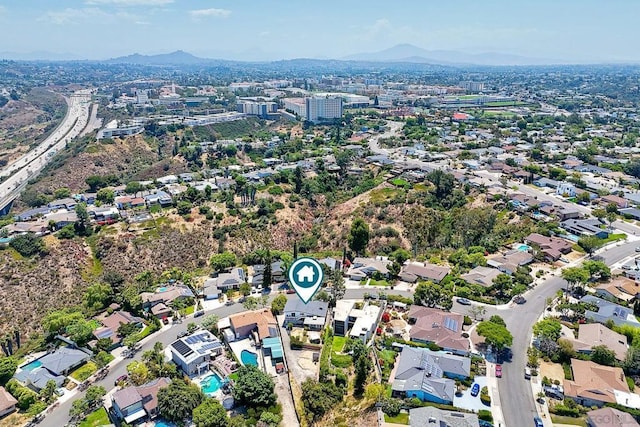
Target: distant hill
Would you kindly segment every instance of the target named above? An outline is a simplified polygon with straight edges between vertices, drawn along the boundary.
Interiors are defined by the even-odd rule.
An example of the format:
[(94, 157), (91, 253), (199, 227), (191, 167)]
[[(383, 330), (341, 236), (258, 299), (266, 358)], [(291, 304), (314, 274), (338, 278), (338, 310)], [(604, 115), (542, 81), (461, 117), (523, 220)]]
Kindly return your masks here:
[(136, 53), (131, 55), (109, 59), (103, 62), (112, 63), (122, 63), (144, 65), (190, 65), (207, 63), (213, 61), (210, 59), (200, 58), (181, 50), (165, 54), (149, 55), (143, 55)]
[(451, 65), (535, 65), (560, 63), (561, 61), (537, 58), (532, 58), (516, 55), (490, 52), (478, 54), (470, 54), (462, 52), (445, 50), (428, 50), (409, 44), (400, 44), (390, 48), (375, 52), (353, 54), (343, 58), (344, 60), (357, 61), (398, 62), (426, 63), (430, 64)]

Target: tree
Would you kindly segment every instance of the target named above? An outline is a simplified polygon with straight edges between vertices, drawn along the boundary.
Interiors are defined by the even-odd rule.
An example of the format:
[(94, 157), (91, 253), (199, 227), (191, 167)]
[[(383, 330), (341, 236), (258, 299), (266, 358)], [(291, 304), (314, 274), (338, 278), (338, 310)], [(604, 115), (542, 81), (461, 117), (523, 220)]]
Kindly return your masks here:
[(258, 422), (256, 426), (259, 427), (279, 427), (282, 421), (282, 417), (278, 414), (269, 411), (265, 411), (261, 413), (261, 414)]
[(381, 398), (385, 396), (386, 392), (386, 387), (382, 384), (377, 383), (373, 383), (368, 385), (365, 389), (365, 393), (364, 394), (367, 399), (370, 399), (376, 402), (380, 401)]
[(21, 255), (25, 257), (30, 257), (37, 254), (42, 254), (46, 252), (44, 244), (41, 238), (36, 236), (31, 233), (26, 233), (13, 238), (9, 244), (9, 246), (17, 251)]
[(547, 318), (537, 322), (533, 327), (533, 334), (540, 339), (549, 339), (553, 341), (557, 341), (561, 335), (561, 323), (556, 319), (551, 318)]
[(320, 419), (323, 415), (334, 407), (338, 403), (342, 400), (343, 394), (343, 390), (337, 386), (331, 381), (321, 383), (312, 379), (307, 379), (302, 384), (302, 400), (310, 422)]
[(368, 376), (372, 368), (372, 363), (369, 357), (368, 358), (367, 350), (361, 340), (356, 340), (362, 345), (364, 353), (356, 357), (356, 351), (353, 352), (353, 356), (355, 361), (354, 395), (361, 395), (363, 394)]
[(243, 303), (243, 307), (247, 310), (256, 310), (260, 304), (260, 300), (257, 298), (249, 296), (250, 297), (246, 297)]
[[(99, 369), (100, 368), (105, 367), (113, 358), (110, 354), (103, 350), (104, 351), (99, 351), (94, 358), (95, 362)], [(110, 338), (109, 341), (111, 342)]]
[(493, 279), (492, 288), (500, 298), (504, 298), (506, 292), (510, 290), (513, 285), (513, 281), (511, 276), (507, 275), (508, 274), (501, 273)]
[(635, 375), (640, 372), (640, 347), (633, 345), (628, 348), (628, 350), (624, 361), (622, 365), (624, 369), (627, 374)]
[(226, 411), (223, 407), (220, 402), (212, 398), (207, 398), (199, 405), (193, 409), (193, 421), (197, 427), (228, 427), (229, 420)]
[(391, 417), (395, 417), (399, 414), (402, 407), (402, 403), (400, 400), (392, 398), (388, 398), (381, 401), (381, 408), (384, 413)]
[(108, 188), (99, 189), (96, 195), (96, 199), (101, 202), (104, 203), (110, 204), (114, 202), (115, 196), (115, 195), (114, 191)]
[(194, 411), (206, 398), (204, 394), (198, 386), (193, 384), (188, 385), (183, 381), (175, 378), (169, 386), (159, 389), (157, 394), (158, 404), (158, 408), (160, 415), (170, 421), (181, 423), (191, 417)]
[(255, 366), (241, 366), (237, 371), (238, 377), (233, 390), (233, 396), (240, 404), (248, 404), (254, 407), (262, 407), (266, 408), (275, 404), (277, 399), (274, 390), (275, 386), (272, 378), (263, 372)]
[(596, 249), (601, 246), (602, 240), (595, 236), (583, 236), (578, 241), (578, 245), (584, 249), (590, 256)]
[(244, 296), (247, 296), (251, 294), (251, 285), (250, 285), (247, 283), (242, 283), (239, 288), (240, 293)]
[(600, 261), (586, 260), (581, 267), (588, 271), (588, 272), (591, 277), (591, 279), (605, 281), (611, 278), (611, 270), (604, 262)]
[(117, 333), (119, 337), (125, 338), (129, 336), (138, 332), (139, 331), (139, 327), (134, 323), (120, 323), (119, 327), (117, 329)]
[(127, 365), (127, 373), (129, 377), (131, 382), (135, 385), (140, 385), (144, 384), (150, 380), (150, 375), (148, 367), (143, 363), (139, 361), (133, 361)]
[(489, 322), (490, 322), (506, 327), (506, 323), (502, 317), (498, 315), (493, 315), (489, 318)]
[(90, 308), (91, 310), (98, 311), (110, 304), (113, 296), (113, 288), (108, 284), (97, 283), (90, 286), (86, 289), (84, 298), (86, 306)]
[(367, 223), (361, 218), (356, 218), (352, 223), (350, 231), (348, 238), (348, 244), (351, 249), (358, 255), (363, 253), (369, 241), (370, 236), (369, 227)]
[(176, 207), (177, 207), (177, 213), (180, 215), (187, 215), (191, 213), (192, 205), (192, 203), (188, 201), (184, 200), (180, 201), (179, 201)]
[(494, 322), (488, 321), (483, 321), (478, 324), (476, 330), (479, 335), (485, 338), (485, 343), (494, 347), (498, 352), (511, 345), (513, 341), (513, 337), (506, 327)]
[(225, 252), (213, 255), (210, 260), (210, 264), (211, 268), (215, 271), (222, 271), (235, 266), (237, 263), (237, 259), (234, 253), (228, 252)]
[(584, 269), (580, 267), (569, 267), (562, 270), (561, 277), (568, 282), (570, 289), (577, 284), (582, 284), (586, 283), (589, 279), (589, 272)]
[(478, 317), (482, 319), (485, 314), (486, 314), (487, 310), (485, 306), (477, 305), (475, 305), (471, 307), (469, 311), (474, 320), (478, 320)]
[(600, 345), (592, 347), (591, 360), (593, 362), (601, 365), (612, 366), (617, 366), (617, 361), (615, 352), (604, 345)]
[(66, 327), (66, 332), (70, 339), (74, 341), (78, 346), (83, 346), (92, 338), (94, 326), (91, 322), (84, 319), (80, 319), (72, 323)]
[(55, 400), (56, 395), (57, 385), (54, 380), (48, 380), (44, 388), (40, 390), (39, 396), (40, 400), (44, 401), (47, 405), (51, 403)]
[(414, 295), (414, 302), (419, 305), (430, 307), (441, 306), (447, 306), (448, 303), (452, 303), (451, 299), (452, 297), (450, 293), (441, 286), (429, 281), (427, 282), (420, 282), (417, 286)]
[(51, 312), (44, 317), (42, 321), (43, 328), (51, 335), (64, 333), (67, 327), (71, 324), (84, 319), (84, 317), (82, 313), (73, 309), (64, 309)]
[(204, 329), (208, 330), (211, 332), (216, 333), (218, 330), (218, 326), (219, 318), (218, 316), (214, 314), (210, 314), (203, 318), (201, 325)]
[(303, 174), (302, 170), (300, 166), (299, 167), (298, 165), (294, 171), (294, 191), (296, 194), (300, 194), (302, 188), (303, 182)]
[(271, 310), (274, 315), (278, 315), (283, 313), (285, 305), (286, 305), (287, 301), (288, 301), (286, 296), (282, 294), (276, 296), (272, 302), (271, 305)]
[(102, 403), (102, 397), (105, 396), (106, 392), (105, 388), (101, 386), (93, 385), (87, 388), (84, 398), (87, 402), (90, 409), (93, 409), (98, 406)]
[(82, 236), (91, 234), (89, 227), (90, 218), (88, 213), (86, 203), (78, 203), (75, 207), (75, 212), (77, 216), (77, 220), (74, 225), (77, 234)]
[(16, 370), (18, 365), (18, 361), (13, 357), (2, 357), (0, 360), (0, 386), (4, 386), (13, 376)]

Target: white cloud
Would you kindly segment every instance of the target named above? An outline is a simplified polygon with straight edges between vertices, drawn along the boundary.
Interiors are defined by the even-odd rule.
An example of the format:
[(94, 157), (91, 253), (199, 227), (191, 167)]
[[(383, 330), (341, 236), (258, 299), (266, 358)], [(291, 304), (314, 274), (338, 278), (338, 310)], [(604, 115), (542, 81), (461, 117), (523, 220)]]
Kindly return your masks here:
[(109, 5), (125, 7), (128, 6), (160, 6), (172, 3), (175, 1), (173, 0), (86, 0), (84, 4), (93, 5)]
[(37, 20), (41, 21), (50, 22), (59, 25), (74, 23), (91, 19), (104, 18), (110, 15), (98, 8), (83, 8), (81, 9), (67, 8), (60, 11), (50, 11), (46, 13)]
[(231, 10), (225, 9), (210, 8), (208, 9), (204, 9), (192, 10), (188, 12), (192, 17), (196, 19), (200, 18), (213, 17), (226, 18), (231, 14)]

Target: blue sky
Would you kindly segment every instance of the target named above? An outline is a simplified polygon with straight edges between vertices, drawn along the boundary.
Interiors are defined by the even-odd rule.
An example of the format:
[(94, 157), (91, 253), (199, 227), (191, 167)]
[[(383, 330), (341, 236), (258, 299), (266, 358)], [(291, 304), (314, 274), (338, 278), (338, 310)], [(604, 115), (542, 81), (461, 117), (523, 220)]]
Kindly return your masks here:
[(99, 59), (135, 53), (154, 54), (180, 49), (202, 56), (235, 59), (277, 59), (299, 57), (322, 58), (340, 58), (350, 54), (380, 50), (402, 43), (409, 43), (430, 50), (456, 50), (471, 53), (494, 52), (517, 54), (530, 57), (585, 61), (639, 60), (640, 54), (634, 45), (640, 40), (640, 28), (635, 21), (640, 14), (640, 1), (634, 0), (459, 0), (455, 1), (435, 0), (330, 0), (302, 1), (280, 0), (0, 0), (0, 26), (4, 34), (0, 39), (0, 52), (25, 52), (43, 51), (72, 54), (78, 58)]

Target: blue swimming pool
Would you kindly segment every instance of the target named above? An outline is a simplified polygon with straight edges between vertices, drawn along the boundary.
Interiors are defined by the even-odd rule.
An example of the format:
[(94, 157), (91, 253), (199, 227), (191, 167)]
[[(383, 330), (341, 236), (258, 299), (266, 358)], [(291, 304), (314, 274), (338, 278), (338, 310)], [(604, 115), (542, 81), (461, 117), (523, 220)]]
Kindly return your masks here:
[(523, 244), (521, 244), (516, 247), (516, 249), (519, 251), (526, 252), (532, 249), (529, 245)]
[(172, 423), (165, 420), (160, 419), (160, 420), (155, 421), (155, 427), (176, 427), (176, 425)]
[(37, 359), (25, 365), (20, 368), (25, 371), (33, 371), (33, 370), (42, 366), (42, 363), (40, 362), (41, 361)]
[(245, 365), (249, 365), (258, 366), (257, 358), (256, 354), (247, 350), (242, 350), (241, 355), (241, 362)]
[(225, 380), (223, 380), (216, 374), (205, 377), (201, 383), (201, 388), (204, 393), (208, 394), (212, 394), (218, 391), (225, 382)]

